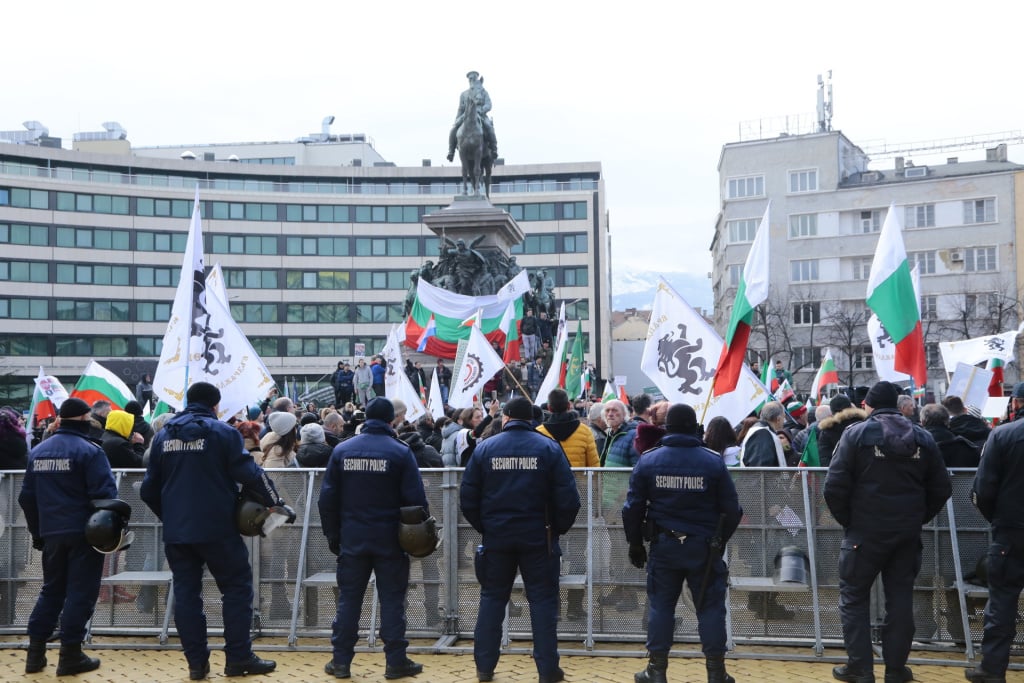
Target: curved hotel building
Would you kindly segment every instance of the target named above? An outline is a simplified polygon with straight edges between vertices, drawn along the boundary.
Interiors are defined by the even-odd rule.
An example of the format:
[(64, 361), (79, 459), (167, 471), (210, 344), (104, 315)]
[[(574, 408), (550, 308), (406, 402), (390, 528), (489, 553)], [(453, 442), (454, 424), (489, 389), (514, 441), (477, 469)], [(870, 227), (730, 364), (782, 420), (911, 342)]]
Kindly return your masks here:
[[(400, 322), (410, 271), (438, 255), (439, 239), (421, 220), (424, 215), (449, 205), (460, 188), (459, 166), (399, 167), (381, 158), (365, 135), (334, 135), (324, 131), (295, 141), (132, 148), (121, 126), (110, 122), (105, 132), (76, 134), (70, 151), (34, 121), (29, 131), (0, 132), (0, 356), (5, 374), (0, 401), (27, 405), (32, 380), (40, 369), (73, 383), (91, 358), (117, 370), (132, 387), (140, 373), (155, 368), (179, 276), (195, 192), (199, 187), (206, 267), (222, 264), (232, 313), (277, 381), (314, 385), (363, 344), (367, 356), (379, 350), (391, 325)], [(524, 230), (526, 240), (512, 251), (529, 271), (546, 268), (571, 319), (582, 319), (587, 339), (587, 360), (610, 370), (608, 221), (601, 165), (595, 162), (495, 166), (491, 202), (510, 213)]]

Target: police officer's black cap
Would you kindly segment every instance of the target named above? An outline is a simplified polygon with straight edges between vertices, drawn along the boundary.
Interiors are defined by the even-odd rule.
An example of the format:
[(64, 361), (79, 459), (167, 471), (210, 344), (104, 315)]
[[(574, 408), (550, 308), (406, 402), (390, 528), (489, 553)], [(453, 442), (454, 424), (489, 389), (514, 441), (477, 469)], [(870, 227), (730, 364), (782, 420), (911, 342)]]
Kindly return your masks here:
[(221, 394), (217, 387), (207, 382), (196, 382), (190, 386), (186, 395), (187, 403), (197, 403), (208, 408), (212, 408), (220, 403), (221, 398)]
[(88, 403), (81, 399), (76, 397), (72, 397), (65, 400), (61, 405), (59, 412), (60, 418), (76, 418), (89, 413), (91, 409)]
[(388, 399), (384, 397), (377, 397), (370, 401), (365, 408), (366, 420), (375, 419), (390, 423), (395, 417), (395, 411), (393, 403)]
[(1012, 394), (1012, 398), (1024, 400), (1024, 382), (1020, 382), (1014, 386)]
[(691, 406), (684, 404), (674, 404), (668, 410), (665, 423), (665, 430), (669, 433), (695, 434), (697, 429), (697, 419), (695, 411)]
[(504, 408), (504, 414), (512, 419), (529, 421), (533, 419), (533, 403), (524, 397), (516, 397), (507, 403)]
[(864, 401), (866, 405), (874, 409), (887, 408), (896, 408), (900, 391), (893, 383), (884, 380), (878, 382), (869, 389)]

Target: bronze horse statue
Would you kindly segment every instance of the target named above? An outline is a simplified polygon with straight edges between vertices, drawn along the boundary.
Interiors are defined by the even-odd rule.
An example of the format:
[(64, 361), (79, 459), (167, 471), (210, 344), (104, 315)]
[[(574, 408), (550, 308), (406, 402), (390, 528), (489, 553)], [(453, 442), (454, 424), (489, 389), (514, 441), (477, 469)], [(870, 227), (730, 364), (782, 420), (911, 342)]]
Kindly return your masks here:
[(469, 196), (489, 196), (493, 161), (485, 137), (478, 109), (480, 103), (477, 97), (468, 97), (464, 119), (457, 132), (457, 145), (462, 166), (463, 194)]

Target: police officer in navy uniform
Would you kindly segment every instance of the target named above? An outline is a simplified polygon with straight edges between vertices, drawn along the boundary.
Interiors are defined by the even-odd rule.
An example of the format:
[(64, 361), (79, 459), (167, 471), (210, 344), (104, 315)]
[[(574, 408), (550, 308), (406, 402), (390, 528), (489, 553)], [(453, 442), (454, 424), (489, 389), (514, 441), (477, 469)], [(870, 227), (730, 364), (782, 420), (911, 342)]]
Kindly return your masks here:
[(25, 673), (41, 672), (46, 666), (46, 644), (60, 620), (60, 653), (56, 675), (78, 674), (98, 669), (101, 660), (87, 656), (81, 651), (87, 624), (93, 613), (99, 592), (104, 556), (95, 550), (85, 539), (86, 523), (94, 511), (92, 500), (117, 498), (117, 487), (106, 456), (102, 448), (88, 437), (91, 427), (89, 405), (78, 398), (69, 398), (62, 403), (59, 411), (60, 425), (53, 435), (31, 451), (19, 499), (34, 548), (42, 551), (43, 586), (28, 622), (29, 645)]
[(1016, 633), (1019, 597), (1024, 587), (1024, 418), (1024, 383), (1018, 383), (1014, 388), (1011, 399), (1013, 420), (994, 429), (986, 442), (973, 485), (972, 500), (981, 513), (991, 523), (992, 543), (987, 553), (989, 598), (984, 612), (984, 632), (982, 640), (982, 658), (979, 667), (967, 669), (966, 679), (975, 683), (1003, 683)]
[(914, 634), (913, 589), (922, 559), (921, 528), (941, 510), (952, 491), (950, 479), (935, 441), (925, 429), (911, 422), (897, 410), (900, 387), (882, 380), (871, 387), (864, 400), (868, 418), (845, 429), (831, 461), (822, 492), (830, 512), (844, 530), (839, 559), (840, 599), (839, 609), (849, 662), (832, 670), (834, 679), (854, 683), (874, 683), (870, 606), (871, 587), (880, 573), (885, 595), (886, 620), (882, 630), (882, 651), (885, 664), (885, 683), (901, 683), (912, 680), (912, 672), (906, 665)]
[(318, 503), (322, 527), (330, 549), (337, 557), (338, 606), (332, 634), (333, 658), (325, 667), (325, 672), (338, 678), (349, 678), (364, 596), (371, 572), (375, 574), (377, 591), (381, 605), (381, 634), (386, 660), (385, 679), (394, 679), (421, 674), (423, 667), (407, 657), (405, 600), (408, 588), (410, 560), (399, 544), (400, 508), (419, 505), (428, 514), (428, 504), (415, 456), (407, 444), (398, 438), (391, 426), (396, 414), (392, 402), (383, 396), (370, 400), (365, 410), (366, 420), (360, 433), (335, 447), (326, 468)]
[(559, 666), (556, 629), (559, 610), (560, 549), (558, 539), (572, 527), (581, 504), (574, 476), (559, 443), (535, 431), (532, 426), (533, 406), (529, 399), (517, 397), (507, 403), (504, 411), (502, 432), (479, 443), (467, 464), (460, 490), (461, 509), (466, 519), (483, 537), (475, 558), (476, 574), (481, 587), (480, 605), (474, 635), (474, 657), (479, 681), (491, 681), (499, 658), (502, 623), (517, 571), (521, 574), (530, 608), (534, 647), (533, 652), (541, 683), (564, 681), (564, 673)]
[(244, 447), (241, 432), (218, 420), (219, 390), (208, 382), (194, 382), (187, 391), (185, 409), (169, 420), (153, 441), (148, 466), (140, 491), (141, 498), (163, 522), (163, 536), (167, 561), (173, 573), (175, 621), (192, 680), (205, 679), (210, 670), (206, 623), (202, 595), (204, 564), (215, 579), (222, 596), (225, 647), (225, 677), (272, 673), (277, 662), (259, 658), (252, 650), (250, 627), (253, 617), (253, 582), (248, 550), (236, 524), (236, 502), (241, 484), (245, 494), (269, 507), (281, 503), (273, 484)]
[[(688, 585), (696, 607), (698, 627), (709, 683), (732, 683), (733, 678), (726, 673), (724, 659), (727, 648), (725, 598), (728, 571), (721, 554), (725, 544), (737, 528), (742, 514), (734, 484), (721, 456), (705, 447), (697, 435), (697, 417), (692, 407), (676, 403), (668, 411), (664, 427), (667, 432), (654, 448), (644, 453), (632, 472), (622, 518), (632, 564), (638, 568), (647, 567), (647, 591), (650, 610), (647, 643), (649, 662), (645, 670), (635, 675), (635, 683), (665, 683), (668, 656), (673, 640), (676, 607), (684, 582)], [(646, 538), (651, 541), (649, 558), (643, 542)]]

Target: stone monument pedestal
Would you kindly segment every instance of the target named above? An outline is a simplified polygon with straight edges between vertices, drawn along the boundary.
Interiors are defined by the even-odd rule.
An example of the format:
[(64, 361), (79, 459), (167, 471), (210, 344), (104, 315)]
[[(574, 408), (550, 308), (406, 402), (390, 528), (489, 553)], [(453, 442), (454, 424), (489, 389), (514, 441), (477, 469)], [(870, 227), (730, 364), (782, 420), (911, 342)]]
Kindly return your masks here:
[(522, 243), (524, 239), (524, 232), (508, 212), (493, 206), (487, 198), (472, 196), (456, 196), (454, 201), (450, 206), (423, 216), (423, 222), (439, 237), (443, 236), (453, 240), (463, 239), (467, 245), (480, 236), (485, 236), (476, 248), (496, 249), (507, 256), (511, 247)]

